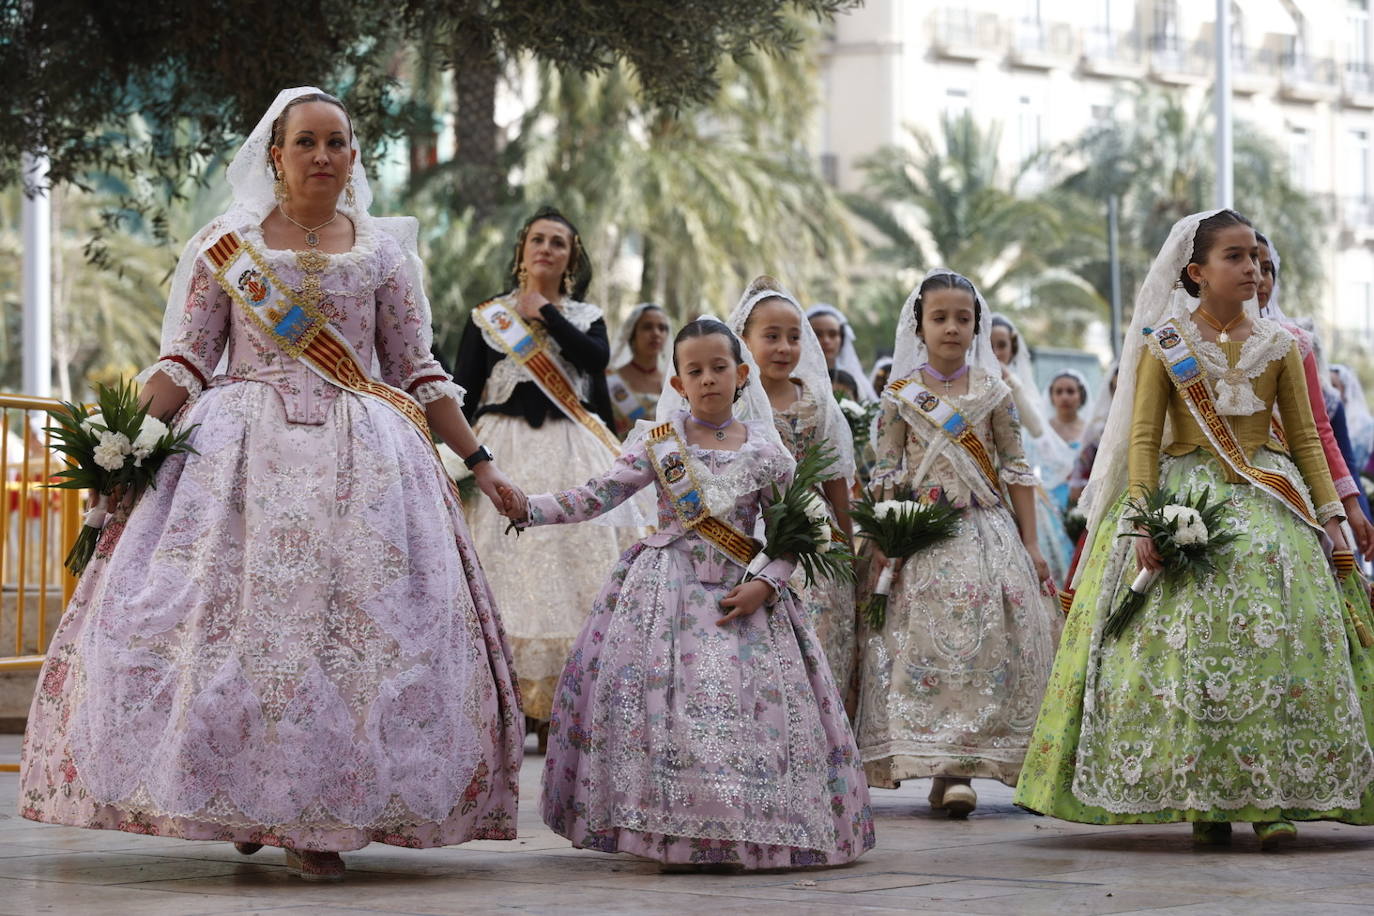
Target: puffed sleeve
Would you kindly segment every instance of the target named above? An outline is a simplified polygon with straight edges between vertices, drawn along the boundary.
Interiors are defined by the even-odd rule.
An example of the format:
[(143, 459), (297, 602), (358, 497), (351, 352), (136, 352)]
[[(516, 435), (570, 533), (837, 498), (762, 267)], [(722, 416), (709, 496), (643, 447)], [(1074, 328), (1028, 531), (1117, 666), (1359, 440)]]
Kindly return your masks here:
[(994, 442), (998, 457), (1000, 479), (1007, 485), (1034, 487), (1039, 483), (1026, 459), (1021, 433), (1021, 427), (1018, 417), (1013, 394), (1009, 394), (993, 411), (990, 418)]
[(139, 380), (145, 382), (155, 373), (162, 372), (194, 398), (204, 389), (215, 370), (223, 353), (228, 337), (232, 301), (215, 279), (205, 262), (198, 257), (189, 282), (182, 324), (175, 338), (156, 363), (139, 375)]
[(883, 394), (881, 401), (881, 408), (877, 421), (876, 435), (873, 439), (876, 461), (869, 479), (875, 489), (881, 486), (896, 486), (904, 461), (907, 433), (907, 424), (900, 414), (897, 404), (891, 395)]
[(412, 395), (423, 405), (446, 397), (453, 398), (461, 408), (465, 393), (444, 370), (432, 353), (432, 329), (418, 305), (415, 291), (405, 266), (405, 253), (388, 246), (385, 250), (394, 261), (385, 279), (376, 292), (376, 313), (375, 344), (383, 381)]
[(1285, 355), (1278, 379), (1278, 406), (1292, 455), (1310, 491), (1320, 522), (1344, 516), (1344, 510), (1336, 492), (1317, 431), (1306, 389), (1307, 385), (1301, 357), (1295, 343)]
[(1147, 348), (1141, 354), (1137, 370), (1136, 388), (1131, 419), (1130, 444), (1128, 458), (1129, 491), (1132, 496), (1140, 495), (1159, 487), (1160, 451), (1166, 414), (1173, 387), (1165, 367), (1152, 351)]
[(528, 519), (520, 527), (573, 523), (589, 520), (604, 514), (624, 502), (655, 479), (655, 473), (647, 452), (646, 442), (642, 439), (626, 449), (614, 462), (609, 471), (578, 486), (554, 493), (542, 494), (529, 497)]

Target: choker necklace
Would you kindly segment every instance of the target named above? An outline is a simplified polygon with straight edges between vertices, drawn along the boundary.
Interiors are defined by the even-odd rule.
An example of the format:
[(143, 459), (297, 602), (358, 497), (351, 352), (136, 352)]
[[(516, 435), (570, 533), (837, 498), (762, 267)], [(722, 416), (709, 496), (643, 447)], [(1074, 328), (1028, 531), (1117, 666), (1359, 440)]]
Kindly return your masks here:
[(723, 441), (726, 437), (725, 430), (736, 422), (736, 418), (733, 415), (723, 423), (718, 425), (699, 419), (695, 415), (688, 413), (688, 419), (700, 426), (714, 430), (714, 436), (719, 441)]
[(640, 365), (632, 359), (631, 359), (629, 364), (641, 373), (645, 375), (654, 375), (657, 371), (657, 364), (652, 365), (650, 368), (646, 368)]
[(1240, 323), (1246, 317), (1243, 310), (1231, 321), (1223, 325), (1203, 307), (1199, 306), (1195, 311), (1202, 316), (1206, 323), (1218, 332), (1217, 341), (1223, 343), (1228, 342), (1230, 338), (1228, 331)]
[(944, 391), (947, 395), (951, 390), (953, 382), (967, 374), (971, 366), (967, 362), (957, 370), (947, 376), (933, 367), (928, 362), (922, 365), (921, 370), (927, 373), (936, 379), (942, 382)]
[(307, 245), (314, 248), (318, 247), (320, 240), (317, 231), (329, 225), (337, 219), (338, 213), (337, 209), (329, 219), (313, 228), (307, 227), (288, 215), (280, 205), (276, 208), (287, 220), (305, 232), (305, 240)]

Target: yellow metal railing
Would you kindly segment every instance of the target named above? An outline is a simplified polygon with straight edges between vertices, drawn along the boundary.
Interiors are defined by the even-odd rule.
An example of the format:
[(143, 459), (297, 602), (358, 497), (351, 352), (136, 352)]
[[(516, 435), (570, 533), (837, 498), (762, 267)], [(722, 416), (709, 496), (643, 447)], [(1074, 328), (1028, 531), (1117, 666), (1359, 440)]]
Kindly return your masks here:
[[(50, 635), (50, 622), (58, 619), (77, 583), (62, 564), (80, 529), (83, 494), (78, 491), (49, 489), (45, 486), (64, 465), (64, 458), (52, 449), (52, 436), (43, 429), (49, 425), (45, 411), (61, 405), (55, 400), (0, 392), (0, 467), (3, 471), (3, 494), (0, 498), (0, 673), (41, 668)], [(0, 763), (0, 772), (17, 769), (16, 764)]]

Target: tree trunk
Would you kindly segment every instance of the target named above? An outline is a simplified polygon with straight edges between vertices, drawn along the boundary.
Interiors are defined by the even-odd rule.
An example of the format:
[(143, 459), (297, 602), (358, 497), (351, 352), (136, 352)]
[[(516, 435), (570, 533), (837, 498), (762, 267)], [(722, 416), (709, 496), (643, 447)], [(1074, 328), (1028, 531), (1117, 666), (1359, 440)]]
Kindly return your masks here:
[(506, 176), (501, 172), (498, 147), (499, 131), (495, 119), (495, 95), (502, 68), (486, 36), (473, 29), (461, 31), (456, 37), (453, 51), (455, 92), (457, 107), (455, 128), (456, 160), (461, 166), (463, 203), (473, 205), (478, 221), (488, 220), (506, 192)]
[(639, 296), (639, 302), (650, 302), (657, 301), (657, 265), (655, 261), (655, 249), (651, 238), (646, 235), (642, 237), (642, 263)]

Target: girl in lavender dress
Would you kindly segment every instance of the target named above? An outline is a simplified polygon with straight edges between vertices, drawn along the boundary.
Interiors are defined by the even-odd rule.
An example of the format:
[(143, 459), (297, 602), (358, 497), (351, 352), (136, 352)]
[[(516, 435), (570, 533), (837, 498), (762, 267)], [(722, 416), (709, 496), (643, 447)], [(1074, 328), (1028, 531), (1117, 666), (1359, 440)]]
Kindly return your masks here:
[(369, 216), (370, 193), (348, 115), (337, 99), (309, 87), (281, 92), (228, 169), (234, 204), (188, 243), (171, 290), (160, 361), (144, 374), (150, 411), (189, 428), (196, 453), (168, 459), (152, 488), (105, 535), (54, 635), (28, 720), (21, 771), (21, 814), (36, 821), (191, 839), (232, 841), (247, 855), (266, 845), (285, 847), (288, 863), (305, 879), (340, 879), (345, 867), (338, 853), (376, 842), (416, 848), (514, 836), (521, 747), (517, 697), (501, 626), (460, 510), (430, 440), (429, 429), (470, 462), (481, 488), (495, 500), (509, 484), (479, 448), (458, 407), (462, 394), (430, 356), (430, 315), (415, 251), (416, 222)]
[(756, 579), (741, 581), (755, 545), (747, 535), (771, 499), (772, 484), (786, 485), (796, 465), (777, 437), (768, 403), (737, 338), (719, 321), (704, 318), (685, 327), (674, 342), (674, 372), (661, 398), (657, 422), (641, 424), (610, 472), (578, 488), (532, 497), (515, 515), (523, 526), (579, 522), (601, 515), (651, 484), (658, 487), (658, 530), (625, 553), (598, 598), (556, 687), (541, 808), (545, 823), (578, 847), (637, 854), (669, 865), (768, 868), (839, 864), (857, 857), (875, 843), (867, 787), (841, 701), (810, 625), (786, 585), (795, 563), (781, 557), (770, 562)]

